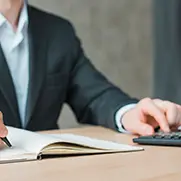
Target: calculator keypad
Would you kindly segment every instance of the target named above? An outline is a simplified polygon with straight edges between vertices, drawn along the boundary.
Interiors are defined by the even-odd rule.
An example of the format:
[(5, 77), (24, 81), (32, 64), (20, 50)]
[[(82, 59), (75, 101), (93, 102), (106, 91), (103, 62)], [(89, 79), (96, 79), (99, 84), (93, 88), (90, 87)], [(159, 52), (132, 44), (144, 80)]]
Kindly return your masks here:
[(158, 132), (160, 133), (155, 133), (157, 134), (153, 135), (153, 138), (158, 139), (181, 139), (181, 132), (174, 132), (168, 133)]
[(181, 147), (181, 131), (177, 131), (179, 132), (172, 132), (168, 133), (160, 132), (153, 134), (155, 135), (149, 136), (141, 136), (137, 138), (135, 138), (132, 140), (136, 143), (150, 145), (148, 144), (152, 145), (156, 145), (171, 146), (177, 146)]

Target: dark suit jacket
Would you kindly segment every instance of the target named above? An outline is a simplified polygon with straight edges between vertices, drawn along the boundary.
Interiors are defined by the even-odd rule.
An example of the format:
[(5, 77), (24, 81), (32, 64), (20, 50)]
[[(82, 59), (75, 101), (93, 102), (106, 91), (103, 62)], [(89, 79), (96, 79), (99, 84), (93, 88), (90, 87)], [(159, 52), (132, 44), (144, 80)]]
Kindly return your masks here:
[[(30, 6), (28, 7), (29, 19), (29, 35), (30, 65), (30, 78), (28, 98), (26, 112), (26, 120), (27, 124), (26, 129), (36, 131), (38, 130), (57, 129), (57, 120), (63, 104), (66, 103), (71, 107), (76, 116), (77, 120), (81, 123), (85, 123), (104, 126), (109, 128), (116, 129), (114, 115), (119, 108), (129, 103), (137, 101), (129, 97), (118, 88), (113, 85), (99, 72), (95, 68), (84, 54), (83, 50), (72, 26), (67, 20), (41, 11)], [(12, 80), (5, 58), (1, 48), (0, 55), (0, 109), (4, 115), (4, 120), (6, 125), (22, 128), (16, 97), (15, 91)]]
[(158, 97), (164, 99), (165, 99), (181, 104), (181, 0), (154, 0), (153, 5), (154, 31), (154, 97)]

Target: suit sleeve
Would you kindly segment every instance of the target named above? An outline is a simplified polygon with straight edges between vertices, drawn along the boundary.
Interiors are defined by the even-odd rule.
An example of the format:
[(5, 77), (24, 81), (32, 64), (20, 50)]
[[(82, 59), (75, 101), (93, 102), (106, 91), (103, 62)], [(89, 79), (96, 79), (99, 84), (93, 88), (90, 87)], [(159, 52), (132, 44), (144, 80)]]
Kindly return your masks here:
[(130, 104), (139, 102), (138, 100), (130, 97), (125, 93), (117, 87), (110, 82), (100, 71), (98, 71), (86, 56), (81, 46), (81, 44), (73, 29), (72, 34), (73, 40), (72, 47), (73, 45), (72, 52), (72, 58), (74, 61), (71, 72), (70, 82), (68, 90), (67, 102), (70, 106), (75, 114), (76, 118), (77, 118), (78, 122), (83, 123), (103, 126), (111, 129), (118, 130), (115, 119), (115, 115), (118, 110), (124, 106)]

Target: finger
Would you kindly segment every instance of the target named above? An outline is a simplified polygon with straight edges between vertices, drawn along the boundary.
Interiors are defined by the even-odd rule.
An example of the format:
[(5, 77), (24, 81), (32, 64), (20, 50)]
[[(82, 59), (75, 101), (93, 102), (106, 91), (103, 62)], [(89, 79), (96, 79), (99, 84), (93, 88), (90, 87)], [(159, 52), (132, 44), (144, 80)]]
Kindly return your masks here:
[(178, 114), (179, 114), (177, 106), (173, 103), (167, 101), (163, 101), (165, 102), (164, 104), (166, 112), (165, 112), (169, 125), (172, 126), (177, 125), (179, 122), (179, 118)]
[(178, 127), (181, 126), (181, 105), (176, 104), (176, 106), (178, 110), (176, 111), (178, 111), (177, 114)]
[[(157, 123), (154, 118), (150, 116), (148, 116), (147, 121), (146, 119), (147, 124), (151, 125), (154, 129), (158, 127), (159, 127), (158, 121)], [(144, 120), (144, 122), (145, 122), (145, 121)]]
[(148, 116), (152, 116), (159, 125), (161, 129), (165, 132), (169, 132), (170, 131), (168, 122), (165, 115), (163, 111), (157, 107), (151, 99), (147, 98), (148, 99), (144, 99), (140, 102), (139, 107), (141, 111), (143, 114), (144, 120), (142, 121), (147, 122), (147, 118)]
[(164, 101), (159, 99), (154, 99), (154, 103), (162, 109), (165, 109), (165, 103), (168, 104), (174, 104), (181, 113), (181, 105), (168, 101)]
[(0, 137), (2, 137), (2, 138), (7, 136), (8, 132), (8, 131), (4, 124), (3, 123), (3, 115), (1, 111), (0, 114)]
[(181, 105), (177, 104), (175, 104), (179, 110), (180, 112), (181, 110)]
[(4, 124), (3, 123), (3, 115), (1, 111), (0, 112), (0, 125)]
[[(144, 117), (144, 115), (142, 118), (142, 116), (139, 111), (141, 111), (137, 108), (135, 108), (131, 110), (124, 114), (124, 115), (121, 122), (122, 122), (123, 125), (125, 129), (133, 134), (140, 135), (152, 135), (154, 132), (154, 127), (151, 125), (150, 124), (152, 121), (151, 120), (147, 123), (143, 121)], [(150, 116), (149, 118), (151, 118)]]
[(164, 109), (166, 117), (167, 117), (168, 122), (171, 128), (172, 127), (176, 127), (180, 125), (181, 123), (181, 106), (180, 106), (169, 101), (162, 101), (162, 109)]
[(176, 125), (177, 129), (180, 125), (181, 127), (181, 113), (178, 109), (177, 112), (177, 116), (176, 121), (177, 119), (175, 127)]
[(178, 126), (181, 126), (181, 105), (177, 104), (175, 104), (178, 110), (177, 109), (178, 113), (177, 111), (177, 116)]
[(0, 137), (3, 138), (7, 136), (8, 132), (7, 128), (3, 125), (4, 126), (0, 126)]
[(139, 120), (133, 129), (133, 131), (132, 132), (137, 134), (140, 135), (145, 136), (149, 135), (153, 135), (154, 133), (154, 128), (150, 125), (146, 123), (140, 121)]

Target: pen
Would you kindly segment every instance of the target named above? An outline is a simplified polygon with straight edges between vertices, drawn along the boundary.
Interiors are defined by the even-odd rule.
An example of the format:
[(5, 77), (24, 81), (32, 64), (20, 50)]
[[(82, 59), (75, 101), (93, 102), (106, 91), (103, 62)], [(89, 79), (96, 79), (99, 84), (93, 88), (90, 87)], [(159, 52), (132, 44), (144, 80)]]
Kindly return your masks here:
[(12, 147), (11, 143), (9, 141), (6, 137), (0, 139), (5, 143), (6, 143), (6, 144), (8, 147)]

